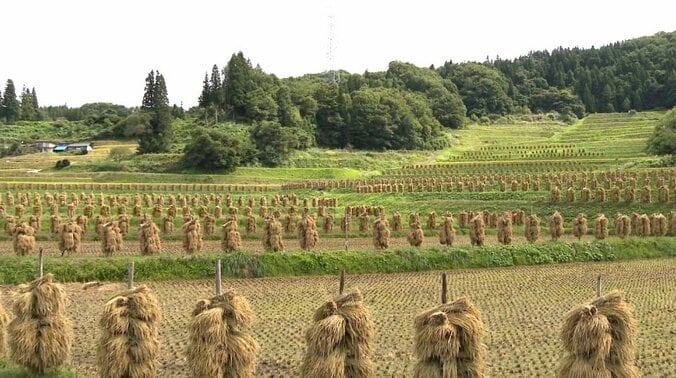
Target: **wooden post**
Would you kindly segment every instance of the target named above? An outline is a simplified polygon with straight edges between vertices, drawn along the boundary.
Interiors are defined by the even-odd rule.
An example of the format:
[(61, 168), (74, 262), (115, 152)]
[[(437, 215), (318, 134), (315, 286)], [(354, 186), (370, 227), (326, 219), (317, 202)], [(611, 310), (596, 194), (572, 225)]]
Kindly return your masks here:
[(602, 288), (601, 275), (598, 275), (596, 279), (596, 296), (598, 297), (602, 296)]
[(441, 277), (442, 279), (441, 299), (441, 303), (444, 304), (448, 303), (447, 302), (447, 274), (444, 272)]
[(347, 224), (348, 219), (347, 214), (345, 214), (343, 220), (344, 225), (345, 229), (345, 236), (344, 243), (345, 251), (347, 252), (349, 247), (348, 234), (348, 222)]
[(216, 262), (215, 269), (215, 287), (216, 295), (220, 296), (221, 294), (222, 296), (222, 282), (221, 277), (222, 279), (221, 266), (221, 261), (219, 258)]
[(134, 288), (134, 278), (135, 264), (136, 263), (132, 262), (128, 264), (128, 271), (127, 278), (128, 280), (127, 285), (129, 290), (133, 290)]
[(344, 268), (341, 272), (339, 286), (339, 295), (342, 295), (344, 291), (345, 283), (345, 272)]
[(42, 278), (43, 276), (43, 248), (41, 247), (39, 248), (38, 257), (38, 278)]

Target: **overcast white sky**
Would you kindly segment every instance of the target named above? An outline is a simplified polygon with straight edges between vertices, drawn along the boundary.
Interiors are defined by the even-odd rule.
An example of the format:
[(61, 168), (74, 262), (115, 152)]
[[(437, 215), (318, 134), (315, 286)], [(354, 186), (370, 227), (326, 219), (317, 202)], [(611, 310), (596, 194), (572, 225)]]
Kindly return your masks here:
[[(222, 68), (233, 53), (241, 50), (252, 62), (281, 78), (340, 68), (359, 73), (384, 70), (391, 60), (407, 61), (420, 66), (439, 65), (446, 61), (482, 61), (487, 57), (513, 58), (534, 50), (579, 46), (588, 47), (676, 29), (676, 3), (664, 0), (616, 1), (581, 0), (552, 1), (542, 0), (426, 0), (404, 1), (368, 0), (186, 0), (163, 1), (159, 0), (3, 0), (0, 4), (0, 26), (3, 32), (0, 44), (0, 91), (8, 78), (13, 79), (18, 92), (22, 86), (35, 87), (41, 105), (62, 105), (77, 106), (89, 102), (109, 102), (132, 106), (140, 105), (146, 74), (156, 68), (165, 76), (171, 103), (183, 103), (186, 108), (196, 104), (205, 72), (215, 64)], [(330, 34), (333, 38), (333, 68), (327, 55)], [(334, 28), (329, 27), (330, 14), (334, 20)]]

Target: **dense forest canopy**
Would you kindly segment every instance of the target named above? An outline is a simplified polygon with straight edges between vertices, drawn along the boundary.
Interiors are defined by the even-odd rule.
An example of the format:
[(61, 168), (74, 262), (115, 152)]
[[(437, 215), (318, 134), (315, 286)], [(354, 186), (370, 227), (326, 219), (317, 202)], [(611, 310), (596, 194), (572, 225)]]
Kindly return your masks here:
[[(141, 150), (151, 152), (167, 151), (162, 145), (171, 143), (171, 133), (157, 130), (167, 124), (169, 117), (190, 119), (198, 126), (210, 127), (227, 121), (249, 126), (247, 133), (253, 141), (247, 148), (258, 145), (270, 152), (266, 154), (247, 152), (243, 160), (275, 165), (292, 149), (312, 147), (379, 149), (440, 149), (448, 145), (443, 128), (459, 128), (469, 121), (487, 123), (506, 115), (556, 112), (562, 120), (572, 122), (588, 113), (671, 108), (676, 105), (676, 32), (662, 32), (655, 35), (615, 43), (598, 48), (558, 48), (551, 51), (535, 51), (515, 59), (488, 59), (483, 62), (444, 63), (438, 67), (418, 67), (409, 63), (393, 61), (384, 72), (349, 73), (344, 71), (315, 74), (281, 79), (252, 64), (242, 52), (233, 54), (224, 66), (214, 64), (205, 74), (197, 106), (185, 112), (181, 106), (169, 107), (164, 79), (160, 77), (163, 89), (161, 112), (133, 109), (113, 104), (95, 103), (73, 108), (65, 106), (38, 107), (36, 90), (25, 87), (18, 93), (12, 80), (8, 80), (0, 96), (0, 121), (10, 124), (22, 120), (58, 120), (82, 123), (98, 130), (98, 137), (141, 138), (154, 128), (151, 134), (162, 135)], [(226, 140), (222, 134), (203, 131), (196, 139), (210, 141)], [(238, 145), (227, 141), (231, 149)]]

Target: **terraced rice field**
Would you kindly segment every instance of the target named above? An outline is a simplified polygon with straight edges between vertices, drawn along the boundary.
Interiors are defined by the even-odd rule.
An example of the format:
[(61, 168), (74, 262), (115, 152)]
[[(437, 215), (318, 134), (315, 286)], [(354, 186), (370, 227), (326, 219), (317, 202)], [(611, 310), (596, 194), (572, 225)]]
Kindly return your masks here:
[[(595, 263), (453, 271), (449, 283), (449, 299), (466, 295), (480, 307), (487, 328), (484, 341), (488, 348), (488, 375), (495, 377), (551, 376), (562, 353), (558, 335), (563, 316), (573, 305), (585, 301), (594, 295), (594, 279), (597, 273), (603, 276), (605, 290), (622, 289), (635, 308), (635, 315), (639, 325), (637, 345), (638, 364), (645, 377), (676, 377), (676, 324), (673, 320), (676, 312), (676, 258), (625, 262)], [(314, 277), (225, 280), (223, 288), (234, 288), (248, 298), (257, 316), (252, 332), (261, 346), (257, 377), (296, 377), (305, 350), (304, 330), (309, 326), (314, 309), (337, 293), (338, 277)], [(412, 321), (418, 312), (437, 303), (439, 299), (439, 272), (402, 274), (347, 276), (347, 288), (358, 287), (364, 294), (366, 303), (371, 309), (376, 328), (374, 361), (378, 377), (410, 377), (415, 363)], [(187, 338), (187, 326), (194, 303), (199, 299), (209, 297), (213, 291), (211, 281), (187, 281), (147, 282), (160, 300), (163, 316), (161, 327), (161, 377), (188, 377), (184, 352)], [(98, 336), (97, 322), (105, 301), (122, 288), (122, 284), (110, 284), (84, 291), (81, 284), (66, 284), (71, 303), (67, 312), (74, 323), (76, 337), (70, 366), (84, 376), (96, 376), (95, 343)], [(14, 287), (0, 287), (4, 294), (14, 291)], [(5, 306), (10, 307), (10, 295), (5, 295)]]

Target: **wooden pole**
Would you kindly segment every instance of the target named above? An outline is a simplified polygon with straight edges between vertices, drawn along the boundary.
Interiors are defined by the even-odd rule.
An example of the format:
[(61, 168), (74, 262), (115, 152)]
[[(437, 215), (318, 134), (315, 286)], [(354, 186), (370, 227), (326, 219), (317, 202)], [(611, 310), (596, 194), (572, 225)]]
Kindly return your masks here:
[(344, 268), (341, 272), (339, 286), (339, 295), (342, 295), (344, 291), (345, 283), (345, 272)]
[(135, 264), (136, 263), (132, 262), (128, 264), (128, 271), (127, 278), (128, 280), (127, 285), (129, 290), (133, 290), (134, 288), (134, 278)]
[(220, 296), (221, 294), (222, 296), (222, 278), (221, 265), (221, 261), (219, 258), (216, 262), (215, 269), (215, 287), (216, 295)]
[(441, 302), (442, 304), (446, 304), (447, 302), (447, 274), (444, 272), (441, 277), (442, 279), (441, 298)]
[(42, 278), (43, 276), (43, 248), (41, 247), (39, 248), (38, 257), (38, 278)]
[(601, 275), (598, 275), (596, 279), (596, 296), (599, 297), (602, 295), (602, 288)]

